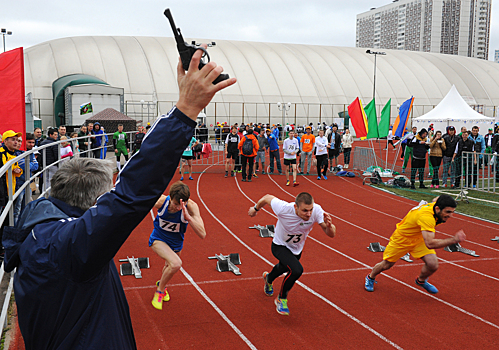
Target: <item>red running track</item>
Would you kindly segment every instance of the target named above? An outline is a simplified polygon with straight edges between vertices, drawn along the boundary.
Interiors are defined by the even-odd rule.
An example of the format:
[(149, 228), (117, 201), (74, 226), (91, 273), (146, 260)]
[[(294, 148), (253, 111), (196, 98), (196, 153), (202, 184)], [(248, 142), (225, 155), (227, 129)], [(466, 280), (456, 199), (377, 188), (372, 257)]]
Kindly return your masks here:
[[(207, 238), (201, 241), (189, 228), (182, 255), (183, 269), (169, 282), (170, 299), (159, 312), (150, 304), (163, 264), (147, 245), (152, 226), (152, 216), (147, 216), (122, 247), (114, 261), (127, 256), (150, 257), (151, 269), (142, 270), (143, 279), (126, 276), (122, 280), (130, 307), (135, 334), (139, 349), (216, 349), (229, 347), (239, 349), (348, 349), (401, 349), (487, 349), (499, 347), (499, 306), (497, 302), (499, 245), (490, 239), (499, 234), (499, 225), (456, 215), (449, 222), (438, 227), (437, 237), (446, 237), (463, 228), (470, 240), (462, 245), (476, 251), (480, 258), (439, 250), (440, 268), (430, 280), (441, 290), (435, 297), (416, 287), (414, 281), (421, 267), (419, 260), (409, 263), (401, 261), (392, 269), (379, 277), (374, 294), (363, 289), (364, 278), (372, 266), (382, 259), (381, 253), (372, 253), (365, 248), (373, 241), (385, 245), (396, 224), (416, 203), (366, 186), (358, 178), (348, 179), (331, 176), (327, 181), (319, 181), (314, 177), (299, 177), (300, 187), (285, 187), (285, 176), (261, 176), (250, 183), (214, 173), (194, 174), (194, 181), (186, 181), (190, 186), (192, 199), (198, 203), (207, 231)], [(267, 271), (277, 262), (270, 252), (270, 238), (259, 238), (258, 231), (247, 228), (256, 224), (274, 224), (276, 220), (270, 209), (260, 211), (254, 219), (247, 216), (248, 208), (264, 194), (269, 193), (290, 202), (301, 191), (310, 192), (321, 206), (332, 215), (338, 234), (333, 240), (326, 236), (317, 224), (312, 231), (303, 252), (302, 262), (305, 272), (289, 295), (290, 317), (276, 314), (273, 300), (263, 293), (262, 271)], [(216, 272), (215, 261), (206, 259), (216, 253), (240, 253), (242, 276)], [(280, 277), (274, 284), (277, 291), (282, 281)]]

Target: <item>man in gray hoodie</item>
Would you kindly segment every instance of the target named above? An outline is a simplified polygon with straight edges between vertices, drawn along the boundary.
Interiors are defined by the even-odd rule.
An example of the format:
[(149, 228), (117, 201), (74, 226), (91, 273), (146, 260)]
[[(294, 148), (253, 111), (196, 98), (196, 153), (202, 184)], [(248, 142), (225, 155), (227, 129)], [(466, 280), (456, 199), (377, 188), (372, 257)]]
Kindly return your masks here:
[(257, 138), (258, 144), (259, 144), (259, 148), (255, 160), (256, 165), (254, 177), (257, 177), (256, 174), (258, 172), (259, 166), (259, 161), (261, 162), (262, 170), (262, 175), (265, 175), (265, 152), (268, 150), (269, 146), (265, 133), (265, 129), (263, 127), (260, 131), (260, 133)]

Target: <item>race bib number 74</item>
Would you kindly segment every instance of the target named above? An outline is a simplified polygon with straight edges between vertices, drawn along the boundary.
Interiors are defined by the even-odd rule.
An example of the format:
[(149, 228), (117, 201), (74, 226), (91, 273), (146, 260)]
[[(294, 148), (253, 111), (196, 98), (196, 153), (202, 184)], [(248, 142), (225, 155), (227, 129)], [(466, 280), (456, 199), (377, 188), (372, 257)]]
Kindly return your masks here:
[(164, 220), (163, 221), (160, 217), (159, 222), (160, 226), (163, 230), (171, 232), (179, 232), (180, 228), (180, 223), (171, 222)]

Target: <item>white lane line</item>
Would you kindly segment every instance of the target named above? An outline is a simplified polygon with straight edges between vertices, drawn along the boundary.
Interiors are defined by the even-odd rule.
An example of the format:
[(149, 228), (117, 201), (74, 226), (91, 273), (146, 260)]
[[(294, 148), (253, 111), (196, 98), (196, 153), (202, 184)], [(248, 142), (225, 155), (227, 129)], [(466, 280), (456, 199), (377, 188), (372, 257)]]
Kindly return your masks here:
[[(380, 196), (405, 204), (409, 206), (414, 206), (414, 203), (409, 203), (415, 201), (408, 199), (405, 201), (398, 198), (402, 197), (397, 195), (392, 194), (389, 196), (384, 194), (377, 191), (368, 191), (367, 187), (359, 185), (347, 180), (342, 177), (340, 177), (341, 180), (350, 183), (350, 184), (360, 188), (364, 191)], [(496, 227), (486, 225), (480, 222), (482, 220), (478, 218), (473, 218), (477, 221), (472, 223), (486, 228), (487, 228), (499, 231), (499, 229), (496, 225)], [(456, 216), (455, 218), (461, 221), (466, 221), (464, 222), (469, 223), (468, 219), (466, 217), (462, 218), (460, 216)], [(486, 221), (484, 222), (488, 222), (490, 221)], [(465, 214), (460, 214), (463, 215)]]
[(184, 275), (189, 281), (203, 297), (214, 309), (229, 325), (243, 341), (247, 344), (250, 349), (257, 349), (241, 331), (237, 327), (221, 310), (206, 294), (198, 285), (188, 273), (181, 267), (181, 271)]
[[(400, 221), (402, 218), (389, 214), (362, 204), (337, 194), (321, 186), (309, 179), (305, 177), (304, 176), (305, 179), (314, 185), (327, 192), (332, 194), (333, 195), (343, 199), (360, 206), (378, 213), (394, 218)], [(476, 242), (469, 240), (465, 241), (472, 244), (473, 244), (499, 252), (499, 249), (495, 248)], [(450, 234), (437, 230), (435, 231), (437, 232), (447, 236), (452, 236), (454, 235)]]
[[(261, 280), (261, 276), (256, 277), (241, 277), (230, 279), (216, 280), (212, 280), (200, 281), (196, 282), (198, 285), (209, 284), (227, 283), (244, 281), (248, 281)], [(311, 271), (307, 271), (303, 273), (303, 275), (326, 274), (333, 273), (348, 272), (366, 270), (370, 271), (372, 267), (358, 267), (360, 268), (336, 269), (331, 270)], [(155, 287), (157, 285), (153, 284), (154, 285), (149, 285), (129, 287), (122, 288), (126, 291), (130, 290), (145, 289), (150, 289)], [(424, 263), (419, 263), (415, 262), (417, 263), (398, 264), (393, 267), (393, 269), (403, 268), (405, 267), (422, 266)], [(168, 286), (171, 287), (178, 287), (191, 286), (191, 283), (169, 283)], [(472, 260), (456, 260), (454, 261), (448, 261), (450, 262), (443, 261), (442, 264), (451, 263), (465, 262), (469, 262)], [(473, 262), (480, 261), (499, 260), (499, 258), (485, 258), (481, 259), (473, 260)]]
[[(381, 274), (411, 289), (424, 295), (440, 302), (448, 306), (465, 314), (483, 322), (495, 328), (499, 329), (499, 326), (491, 322), (486, 320), (479, 316), (467, 311), (437, 297), (414, 287), (393, 277), (386, 274), (385, 272)], [(329, 249), (361, 265), (366, 267), (370, 267), (370, 266), (356, 259), (345, 254), (314, 238), (309, 236), (311, 239)], [(358, 226), (348, 221), (335, 216), (333, 214), (329, 213), (332, 216), (344, 222), (360, 229), (367, 232), (374, 234), (374, 233), (368, 230)], [(293, 198), (295, 197), (283, 188), (269, 175), (269, 177), (275, 184), (279, 188)]]
[[(499, 281), (499, 278), (492, 276), (486, 274), (458, 264), (454, 263), (451, 262), (440, 257), (437, 258), (441, 261), (444, 261), (451, 264), (455, 266), (469, 271), (493, 280)], [(307, 179), (309, 181), (321, 189), (328, 192), (332, 194), (334, 194), (334, 193), (313, 182), (312, 181)], [(382, 236), (371, 231), (363, 229), (366, 231), (386, 240), (389, 240), (389, 238)], [(371, 208), (371, 210), (387, 215), (391, 216), (393, 215), (386, 214), (380, 211)], [(499, 249), (497, 249), (489, 247), (482, 245), (482, 246), (486, 247), (492, 250), (496, 250), (499, 251)], [(452, 236), (447, 234), (440, 231), (436, 231), (446, 235), (450, 236)], [(358, 203), (354, 201), (350, 200), (349, 199), (350, 202), (358, 204)], [(466, 242), (474, 243), (475, 242), (469, 241)], [(338, 195), (341, 198), (345, 198), (339, 195)], [(359, 205), (365, 207), (364, 205), (360, 204)], [(475, 244), (480, 245), (479, 243), (475, 243)], [(273, 179), (271, 179), (273, 181), (277, 184)], [(397, 218), (400, 219), (401, 221), (401, 218)]]
[[(398, 349), (404, 349), (398, 345), (387, 338), (372, 328), (344, 310), (320, 294), (316, 292), (302, 283), (301, 282), (297, 283), (303, 288), (327, 303), (334, 308), (364, 328), (395, 348)], [(198, 179), (197, 188), (197, 193), (199, 198), (201, 202), (205, 208), (215, 220), (219, 222), (221, 226), (225, 228), (230, 234), (246, 248), (254, 254), (264, 261), (270, 266), (275, 266), (273, 264), (250, 247), (244, 242), (236, 235), (215, 216), (208, 207), (202, 198), (199, 191), (199, 181), (203, 174), (203, 172)], [(240, 189), (236, 179), (235, 178), (236, 183)]]

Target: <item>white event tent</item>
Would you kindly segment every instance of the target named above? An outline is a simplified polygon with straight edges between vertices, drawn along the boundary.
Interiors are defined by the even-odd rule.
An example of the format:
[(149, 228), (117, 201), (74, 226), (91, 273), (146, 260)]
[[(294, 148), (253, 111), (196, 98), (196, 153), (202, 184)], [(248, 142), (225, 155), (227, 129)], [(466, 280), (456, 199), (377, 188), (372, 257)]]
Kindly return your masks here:
[(434, 109), (422, 116), (413, 119), (413, 126), (415, 126), (419, 129), (426, 128), (432, 123), (435, 131), (441, 130), (445, 135), (447, 126), (454, 126), (458, 134), (462, 126), (466, 127), (468, 131), (475, 125), (480, 128), (479, 132), (483, 135), (488, 133), (488, 128), (493, 128), (494, 122), (494, 118), (487, 117), (477, 112), (466, 103), (459, 93), (454, 85), (453, 85), (449, 92)]

